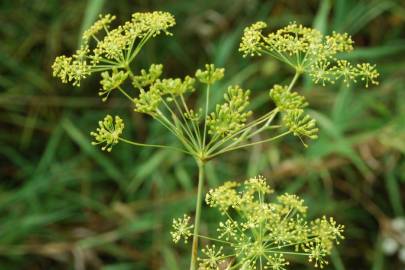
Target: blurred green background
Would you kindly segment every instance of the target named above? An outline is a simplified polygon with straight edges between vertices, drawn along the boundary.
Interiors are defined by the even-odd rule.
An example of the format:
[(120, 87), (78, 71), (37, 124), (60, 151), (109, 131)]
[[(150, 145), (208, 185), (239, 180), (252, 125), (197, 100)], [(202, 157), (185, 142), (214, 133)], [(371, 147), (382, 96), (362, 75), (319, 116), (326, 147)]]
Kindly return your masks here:
[[(80, 88), (62, 84), (51, 76), (50, 66), (57, 55), (73, 52), (77, 48), (81, 32), (101, 13), (115, 13), (121, 23), (135, 11), (167, 10), (176, 16), (177, 24), (173, 29), (174, 37), (159, 37), (149, 42), (138, 59), (138, 68), (145, 67), (152, 63), (164, 63), (167, 76), (183, 76), (210, 62), (226, 68), (226, 77), (216, 90), (221, 96), (224, 84), (239, 83), (253, 91), (255, 109), (259, 111), (268, 108), (267, 91), (273, 84), (291, 80), (291, 72), (271, 58), (243, 58), (238, 52), (238, 44), (244, 27), (258, 20), (266, 20), (274, 30), (292, 21), (315, 27), (325, 33), (348, 32), (354, 39), (357, 50), (348, 56), (352, 61), (367, 61), (376, 63), (381, 74), (379, 86), (367, 89), (360, 85), (348, 88), (340, 85), (324, 88), (303, 80), (298, 88), (309, 100), (312, 115), (317, 119), (321, 130), (320, 137), (306, 149), (296, 138), (288, 137), (280, 141), (228, 154), (207, 165), (208, 186), (214, 187), (229, 179), (240, 180), (260, 173), (267, 177), (278, 192), (293, 192), (302, 196), (310, 208), (311, 216), (331, 215), (346, 226), (346, 240), (333, 252), (328, 269), (404, 270), (404, 257), (401, 265), (400, 254), (405, 257), (404, 207), (405, 187), (405, 3), (401, 1), (366, 1), (338, 0), (334, 1), (182, 0), (171, 1), (35, 0), (1, 0), (0, 8), (0, 269), (95, 269), (112, 270), (147, 269), (187, 269), (189, 246), (172, 246), (169, 232), (172, 218), (185, 212), (192, 213), (195, 199), (196, 171), (193, 160), (183, 155), (164, 150), (134, 148), (120, 144), (108, 155), (91, 145), (89, 133), (107, 113), (118, 113), (126, 120), (126, 137), (151, 143), (171, 143), (174, 139), (148, 118), (133, 112), (129, 103), (118, 95), (113, 95), (108, 103), (102, 103), (97, 94), (99, 87), (96, 75), (85, 81)], [(202, 229), (207, 231), (210, 223), (218, 221), (218, 214), (204, 208)], [(289, 269), (312, 269), (304, 263), (297, 262)]]

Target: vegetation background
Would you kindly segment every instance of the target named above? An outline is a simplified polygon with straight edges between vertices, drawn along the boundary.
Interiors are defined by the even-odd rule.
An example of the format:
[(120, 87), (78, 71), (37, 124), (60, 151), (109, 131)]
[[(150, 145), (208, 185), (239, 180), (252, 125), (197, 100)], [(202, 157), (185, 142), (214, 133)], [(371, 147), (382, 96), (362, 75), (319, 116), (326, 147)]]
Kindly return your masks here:
[[(325, 33), (333, 31), (347, 32), (353, 36), (357, 50), (347, 57), (376, 63), (381, 74), (379, 86), (367, 90), (362, 86), (345, 87), (341, 85), (323, 88), (304, 80), (298, 89), (308, 98), (314, 117), (319, 121), (320, 137), (306, 150), (296, 138), (290, 137), (277, 142), (226, 155), (207, 166), (208, 185), (213, 187), (227, 180), (263, 174), (278, 191), (299, 193), (306, 201), (313, 216), (330, 215), (346, 226), (346, 239), (333, 253), (328, 269), (370, 269), (374, 270), (405, 269), (397, 254), (387, 255), (390, 242), (385, 240), (388, 235), (397, 242), (405, 239), (405, 231), (399, 232), (391, 221), (395, 219), (404, 222), (405, 168), (405, 3), (401, 1), (355, 1), (351, 0), (295, 1), (221, 0), (123, 1), (1, 0), (0, 8), (0, 269), (77, 269), (127, 270), (132, 269), (187, 269), (189, 246), (173, 247), (169, 234), (171, 218), (192, 211), (195, 199), (196, 171), (191, 158), (165, 150), (133, 148), (120, 144), (108, 155), (91, 145), (89, 133), (108, 112), (125, 116), (127, 136), (151, 143), (170, 142), (174, 139), (149, 119), (133, 112), (127, 101), (116, 95), (103, 104), (97, 96), (99, 86), (96, 78), (86, 80), (79, 89), (62, 83), (51, 77), (51, 64), (57, 55), (74, 51), (82, 31), (101, 13), (115, 13), (120, 21), (128, 20), (132, 12), (162, 10), (172, 12), (178, 21), (171, 37), (159, 37), (148, 44), (139, 58), (138, 69), (153, 63), (164, 63), (167, 76), (183, 76), (210, 62), (227, 69), (224, 82), (213, 91), (222, 96), (223, 85), (238, 83), (253, 90), (254, 106), (259, 109), (271, 105), (264, 99), (272, 85), (291, 79), (290, 71), (273, 59), (265, 58), (244, 59), (238, 52), (238, 46), (244, 27), (258, 20), (266, 20), (274, 30), (292, 21), (315, 27)], [(203, 230), (208, 230), (209, 224), (218, 220), (218, 214), (204, 209)], [(311, 269), (298, 262), (290, 269)]]

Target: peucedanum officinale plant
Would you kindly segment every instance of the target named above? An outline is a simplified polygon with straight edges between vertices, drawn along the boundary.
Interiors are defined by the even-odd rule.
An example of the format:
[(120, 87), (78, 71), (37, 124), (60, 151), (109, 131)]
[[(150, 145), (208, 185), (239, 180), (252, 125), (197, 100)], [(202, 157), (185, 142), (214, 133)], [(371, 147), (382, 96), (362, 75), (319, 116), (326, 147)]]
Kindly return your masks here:
[[(209, 205), (218, 208), (228, 219), (218, 225), (219, 243), (228, 245), (235, 253), (223, 256), (226, 247), (207, 246), (201, 251), (207, 257), (198, 259), (198, 240), (200, 236), (200, 226), (204, 181), (204, 167), (207, 162), (225, 153), (278, 139), (288, 134), (296, 135), (306, 146), (304, 140), (317, 138), (316, 122), (304, 109), (308, 104), (305, 98), (293, 90), (300, 77), (306, 73), (315, 83), (328, 84), (341, 79), (347, 84), (361, 80), (367, 85), (377, 83), (378, 73), (373, 65), (366, 63), (354, 66), (349, 62), (338, 58), (339, 53), (352, 51), (353, 43), (349, 35), (334, 33), (326, 37), (316, 30), (292, 23), (286, 27), (268, 35), (263, 34), (266, 24), (260, 21), (245, 29), (239, 49), (244, 56), (269, 55), (291, 67), (295, 74), (288, 85), (275, 85), (269, 92), (269, 97), (274, 103), (274, 108), (259, 116), (249, 109), (251, 91), (233, 84), (225, 90), (222, 103), (212, 104), (211, 86), (223, 78), (225, 70), (208, 63), (192, 75), (181, 78), (163, 78), (163, 64), (151, 64), (147, 69), (135, 69), (136, 58), (149, 40), (161, 34), (172, 35), (169, 29), (175, 25), (175, 18), (168, 12), (133, 13), (131, 20), (112, 28), (116, 16), (108, 15), (102, 16), (83, 34), (80, 48), (71, 56), (58, 56), (53, 65), (53, 75), (60, 78), (62, 82), (79, 86), (82, 80), (95, 73), (100, 73), (100, 89), (98, 93), (103, 101), (107, 101), (110, 95), (120, 93), (128, 99), (136, 112), (145, 114), (157, 121), (179, 140), (177, 145), (161, 145), (136, 142), (123, 136), (124, 122), (119, 116), (108, 115), (99, 122), (99, 127), (90, 135), (94, 137), (93, 144), (109, 152), (120, 142), (135, 146), (171, 149), (192, 156), (198, 167), (197, 201), (193, 225), (188, 224), (191, 218), (187, 216), (174, 220), (173, 238), (176, 242), (183, 237), (193, 236), (190, 269), (219, 269), (221, 263), (236, 262), (228, 265), (226, 269), (268, 269), (284, 269), (288, 264), (284, 255), (305, 254), (318, 266), (322, 267), (334, 241), (341, 238), (342, 228), (332, 219), (321, 218), (309, 223), (305, 220), (306, 208), (298, 197), (291, 195), (278, 196), (276, 203), (266, 203), (265, 198), (271, 191), (262, 178), (254, 178), (242, 184), (244, 193), (237, 193), (236, 188), (240, 185), (232, 182), (209, 192), (206, 199)], [(191, 106), (190, 95), (196, 92), (204, 97), (204, 102), (201, 107)], [(242, 220), (232, 220), (229, 209), (242, 215)], [(281, 250), (290, 247), (298, 250), (287, 253)], [(264, 139), (257, 141), (251, 139), (260, 134)]]

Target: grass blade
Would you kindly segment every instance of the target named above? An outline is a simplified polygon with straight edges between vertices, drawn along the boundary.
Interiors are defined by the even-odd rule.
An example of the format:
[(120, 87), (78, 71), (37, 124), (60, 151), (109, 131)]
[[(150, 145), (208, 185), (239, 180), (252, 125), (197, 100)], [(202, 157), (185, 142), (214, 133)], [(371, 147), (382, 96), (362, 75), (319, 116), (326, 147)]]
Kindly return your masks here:
[(105, 2), (105, 0), (89, 0), (84, 14), (83, 19), (80, 30), (80, 36), (78, 39), (78, 47), (80, 47), (81, 41), (81, 36), (86, 29), (88, 29), (97, 18), (97, 17), (101, 12)]

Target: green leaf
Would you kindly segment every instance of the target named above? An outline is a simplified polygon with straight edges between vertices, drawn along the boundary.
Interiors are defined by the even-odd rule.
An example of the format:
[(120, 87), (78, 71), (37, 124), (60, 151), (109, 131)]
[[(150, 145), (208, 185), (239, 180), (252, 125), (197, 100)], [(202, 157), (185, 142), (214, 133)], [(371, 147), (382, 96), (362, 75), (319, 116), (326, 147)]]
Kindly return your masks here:
[(334, 248), (332, 251), (331, 256), (331, 261), (336, 270), (345, 270), (345, 268), (343, 262), (339, 253), (338, 249)]
[(342, 57), (349, 60), (366, 59), (371, 61), (372, 60), (383, 58), (401, 53), (401, 52), (405, 51), (405, 46), (404, 44), (405, 40), (397, 40), (392, 42), (390, 43), (392, 44), (388, 44), (376, 47), (366, 48), (356, 48), (353, 52), (342, 54)]
[(163, 254), (163, 258), (165, 262), (165, 265), (164, 270), (177, 270), (181, 269), (176, 259), (176, 257), (173, 250), (165, 246), (162, 250)]
[(314, 28), (318, 30), (323, 34), (327, 34), (328, 30), (328, 16), (331, 8), (331, 4), (330, 0), (323, 0), (322, 2), (321, 0), (319, 7), (318, 6), (318, 11), (314, 19), (313, 24), (313, 28)]
[(402, 202), (401, 193), (400, 194), (401, 189), (399, 181), (395, 175), (395, 171), (392, 169), (388, 169), (386, 173), (385, 180), (386, 188), (389, 195), (389, 199), (392, 207), (396, 216), (402, 216), (404, 215), (404, 211)]
[(387, 269), (383, 266), (385, 266), (384, 259), (384, 254), (382, 248), (382, 241), (381, 237), (378, 237), (378, 239), (375, 244), (373, 252), (373, 259), (372, 266), (371, 270), (382, 270)]

